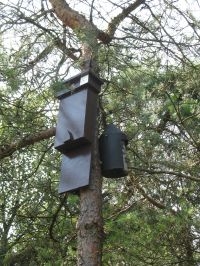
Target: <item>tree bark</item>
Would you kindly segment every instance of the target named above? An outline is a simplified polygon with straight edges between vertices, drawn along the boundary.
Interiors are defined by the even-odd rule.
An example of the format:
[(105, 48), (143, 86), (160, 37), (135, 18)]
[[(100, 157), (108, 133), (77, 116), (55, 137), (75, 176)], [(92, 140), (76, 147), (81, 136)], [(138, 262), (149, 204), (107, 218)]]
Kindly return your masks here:
[[(80, 266), (100, 266), (102, 262), (103, 226), (102, 209), (102, 181), (98, 148), (98, 129), (97, 125), (98, 117), (96, 119), (96, 131), (92, 148), (92, 161), (89, 187), (80, 190), (80, 214), (77, 226), (77, 239), (78, 243), (77, 256), (77, 264)], [(69, 27), (74, 30), (82, 32), (86, 37), (82, 46), (82, 53), (83, 69), (85, 61), (93, 59), (96, 60), (98, 56), (98, 40), (107, 45), (112, 39), (120, 23), (135, 9), (145, 1), (143, 0), (137, 0), (126, 8), (109, 23), (108, 26), (107, 32), (104, 32), (96, 27), (92, 22), (86, 19), (86, 17), (69, 7), (65, 0), (49, 0), (53, 8), (55, 13), (65, 26)]]
[(107, 44), (111, 42), (119, 25), (130, 13), (136, 9), (141, 5), (145, 3), (145, 0), (137, 0), (133, 3), (132, 3), (125, 8), (123, 8), (122, 12), (112, 19), (108, 25), (107, 31), (103, 31), (101, 30), (95, 25), (91, 22), (87, 20), (85, 16), (81, 15), (80, 13), (75, 10), (74, 10), (67, 4), (65, 0), (49, 0), (53, 8), (55, 13), (60, 20), (62, 21), (64, 25), (71, 28), (71, 29), (84, 31), (85, 30), (93, 32), (97, 33), (96, 34), (96, 38), (102, 42), (102, 43)]
[(2, 145), (0, 147), (0, 160), (6, 157), (10, 156), (16, 151), (33, 144), (49, 138), (54, 136), (55, 134), (55, 128), (53, 127), (39, 132), (32, 135), (27, 136), (22, 138), (22, 139), (15, 141), (14, 141), (7, 145), (8, 144)]
[(93, 144), (91, 173), (90, 180), (90, 184), (88, 188), (82, 189), (80, 191), (80, 214), (77, 226), (78, 233), (77, 237), (78, 243), (78, 253), (77, 251), (78, 259), (78, 266), (97, 266), (101, 265), (102, 252), (103, 234), (102, 204), (102, 179), (101, 175), (99, 158), (98, 149), (98, 129), (96, 126), (96, 133), (95, 140)]
[[(80, 190), (80, 213), (77, 225), (77, 266), (100, 266), (102, 263), (103, 230), (102, 205), (102, 178), (101, 173), (99, 156), (98, 137), (98, 110), (96, 110), (97, 115), (96, 119), (95, 128), (95, 133), (92, 145), (92, 152), (91, 165), (90, 180), (89, 187)], [(83, 63), (82, 67), (83, 71), (86, 68), (91, 67), (97, 75), (99, 70), (99, 68), (96, 60), (98, 60), (98, 47), (97, 36), (94, 35), (92, 40), (88, 40), (88, 42), (83, 43), (82, 48), (82, 59)], [(98, 109), (98, 106), (95, 107)]]

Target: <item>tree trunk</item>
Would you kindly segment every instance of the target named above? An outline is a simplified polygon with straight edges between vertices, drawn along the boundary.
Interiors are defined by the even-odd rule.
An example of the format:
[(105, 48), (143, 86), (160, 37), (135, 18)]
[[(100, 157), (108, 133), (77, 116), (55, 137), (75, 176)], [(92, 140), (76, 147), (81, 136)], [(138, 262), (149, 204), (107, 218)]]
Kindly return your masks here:
[(196, 266), (197, 264), (194, 259), (194, 255), (193, 240), (191, 233), (191, 230), (190, 225), (186, 225), (185, 232), (185, 234), (183, 234), (184, 238), (185, 245), (186, 261), (186, 266)]
[(77, 227), (78, 231), (78, 265), (85, 266), (96, 266), (101, 265), (102, 252), (103, 232), (102, 206), (102, 180), (99, 161), (98, 146), (98, 130), (96, 126), (96, 133), (95, 140), (93, 145), (92, 162), (90, 181), (90, 187), (80, 190), (80, 214), (78, 223)]
[(4, 265), (4, 260), (8, 250), (7, 235), (6, 237), (4, 232), (3, 232), (1, 237), (0, 248), (0, 266), (3, 265)]
[[(96, 266), (101, 265), (103, 234), (102, 204), (102, 181), (98, 148), (98, 128), (96, 122), (96, 132), (92, 149), (92, 162), (89, 187), (80, 190), (80, 215), (77, 226), (78, 242), (78, 266)], [(82, 67), (85, 68), (84, 63), (91, 59), (96, 59), (98, 56), (98, 46), (99, 48), (98, 40), (107, 45), (112, 39), (120, 23), (134, 10), (139, 6), (144, 3), (145, 0), (137, 0), (129, 5), (128, 7), (124, 8), (122, 12), (112, 19), (108, 25), (107, 31), (103, 32), (84, 16), (75, 10), (72, 9), (65, 0), (49, 0), (57, 17), (62, 21), (63, 25), (68, 27), (76, 31), (80, 31), (84, 37), (84, 42), (82, 48)], [(95, 71), (98, 74), (98, 65)]]
[[(99, 156), (98, 137), (98, 109), (97, 114), (95, 128), (95, 133), (94, 140), (92, 146), (92, 156), (91, 163), (90, 182), (89, 187), (80, 190), (80, 214), (77, 226), (78, 233), (77, 231), (78, 250), (77, 254), (78, 258), (78, 266), (97, 266), (101, 265), (102, 257), (103, 228), (102, 207), (102, 178), (101, 173)], [(96, 63), (98, 55), (98, 46), (97, 42), (94, 38), (93, 43), (96, 43), (94, 50), (88, 43), (84, 43), (82, 48), (83, 50), (83, 62), (87, 63), (83, 64), (83, 68), (88, 68), (88, 61), (90, 66), (91, 63), (91, 59), (95, 59), (92, 62), (93, 63), (92, 67), (96, 74), (98, 74), (98, 67)]]

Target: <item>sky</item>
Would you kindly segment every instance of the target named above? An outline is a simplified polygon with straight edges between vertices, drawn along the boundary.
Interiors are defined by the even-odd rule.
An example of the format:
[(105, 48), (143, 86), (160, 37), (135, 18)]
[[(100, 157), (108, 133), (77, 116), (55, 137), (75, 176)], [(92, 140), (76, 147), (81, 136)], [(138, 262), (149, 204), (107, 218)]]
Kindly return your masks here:
[[(194, 44), (198, 46), (199, 38), (192, 41), (192, 37), (194, 32), (193, 28), (189, 26), (187, 21), (176, 11), (171, 11), (170, 6), (167, 11), (167, 15), (164, 14), (162, 9), (163, 5), (162, 6), (163, 1), (168, 2), (173, 2), (176, 7), (181, 9), (185, 14), (189, 14), (190, 11), (195, 19), (199, 19), (200, 9), (200, 5), (199, 0), (180, 0), (176, 1), (156, 0), (146, 0), (147, 4), (152, 6), (153, 12), (158, 16), (162, 16), (161, 22), (165, 31), (155, 32), (164, 42), (169, 40), (167, 33), (171, 35), (176, 41), (180, 42), (185, 41), (186, 36), (191, 39), (191, 45)], [(93, 22), (101, 29), (105, 30), (112, 18), (118, 14), (122, 11), (121, 7), (126, 6), (130, 3), (134, 2), (130, 0), (123, 1), (117, 0), (104, 0), (98, 1), (94, 1), (93, 18)], [(12, 9), (11, 13), (15, 12), (17, 4), (24, 7), (23, 12), (28, 16), (41, 9), (41, 0), (0, 0), (0, 3), (9, 5), (10, 6), (14, 5), (14, 9)], [(21, 33), (12, 29), (7, 31), (4, 35), (3, 41), (8, 49), (12, 48), (17, 49), (20, 47)], [(91, 11), (91, 5), (92, 0), (75, 0), (73, 1), (68, 1), (71, 7), (84, 14), (88, 19)], [(140, 19), (144, 21), (149, 21), (153, 18), (150, 14), (148, 9), (139, 7), (134, 13)], [(123, 27), (119, 27), (119, 29), (116, 33), (115, 37), (122, 37), (128, 34), (126, 31), (124, 35)], [(131, 19), (126, 19), (120, 26), (126, 27), (130, 27)], [(51, 8), (48, 0), (43, 2), (46, 7)], [(130, 32), (134, 38), (138, 38), (139, 35), (135, 34), (134, 32)], [(29, 34), (29, 28), (23, 28), (23, 34), (26, 30)], [(199, 56), (198, 54), (194, 54), (193, 57)], [(147, 35), (145, 36), (149, 38), (153, 36)], [(170, 20), (166, 19), (171, 16)], [(5, 20), (1, 19), (2, 23)], [(44, 23), (41, 20), (40, 23)], [(197, 52), (199, 50), (195, 48)], [(180, 28), (182, 29), (180, 33)], [(177, 52), (181, 54), (178, 50)], [(4, 19), (7, 20), (7, 17)], [(134, 24), (133, 27), (134, 30)]]

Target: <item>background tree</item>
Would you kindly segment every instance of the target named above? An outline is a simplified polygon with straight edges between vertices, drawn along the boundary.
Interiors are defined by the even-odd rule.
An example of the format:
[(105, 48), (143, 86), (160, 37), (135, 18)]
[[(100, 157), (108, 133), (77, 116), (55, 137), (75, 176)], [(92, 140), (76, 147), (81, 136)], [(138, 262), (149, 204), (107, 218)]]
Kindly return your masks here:
[[(104, 222), (104, 236), (97, 234), (99, 255), (90, 259), (101, 261), (101, 244), (104, 238), (103, 264), (114, 265), (118, 263), (126, 265), (197, 265), (199, 261), (199, 210), (198, 183), (200, 179), (199, 172), (199, 67), (197, 58), (199, 54), (199, 20), (196, 12), (199, 8), (198, 1), (185, 2), (181, 1), (100, 1), (74, 1), (68, 4), (65, 0), (37, 1), (14, 1), (0, 2), (1, 10), (1, 66), (0, 103), (1, 125), (0, 129), (1, 141), (0, 150), (1, 168), (0, 229), (1, 233), (0, 252), (1, 264), (6, 265), (73, 265), (77, 264), (76, 251), (76, 226), (79, 215), (78, 197), (74, 195), (58, 195), (57, 190), (60, 168), (60, 157), (52, 147), (57, 111), (57, 102), (54, 97), (54, 90), (60, 89), (60, 81), (84, 67), (85, 60), (91, 56), (96, 60), (101, 76), (104, 80), (104, 86), (100, 96), (100, 110), (99, 127), (101, 132), (106, 123), (113, 122), (128, 133), (130, 140), (128, 148), (129, 176), (120, 180), (104, 180), (102, 193)], [(94, 179), (97, 183), (97, 190), (87, 192), (97, 196), (94, 202), (101, 208), (101, 181), (98, 164), (95, 160)], [(96, 233), (101, 227), (101, 219), (95, 226)], [(81, 203), (84, 203), (85, 193), (81, 193)], [(79, 233), (80, 225), (84, 226), (83, 220), (79, 220)], [(79, 265), (85, 265), (79, 256)], [(79, 254), (83, 247), (79, 244)]]

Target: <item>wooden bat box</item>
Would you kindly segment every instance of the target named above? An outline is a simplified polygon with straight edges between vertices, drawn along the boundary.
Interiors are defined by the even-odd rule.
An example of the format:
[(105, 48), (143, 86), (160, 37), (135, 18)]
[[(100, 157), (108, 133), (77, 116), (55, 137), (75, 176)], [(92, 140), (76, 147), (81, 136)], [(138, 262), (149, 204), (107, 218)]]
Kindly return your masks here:
[(90, 144), (93, 142), (95, 130), (97, 110), (97, 98), (100, 91), (100, 87), (102, 82), (90, 69), (70, 79), (65, 82), (66, 89), (60, 92), (57, 96), (60, 100), (60, 104), (58, 117), (56, 130), (55, 143), (55, 148), (59, 150), (61, 153), (66, 154), (71, 150), (81, 146), (85, 144)]

